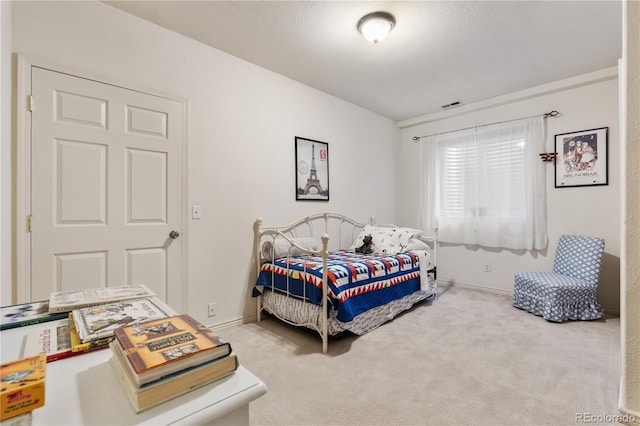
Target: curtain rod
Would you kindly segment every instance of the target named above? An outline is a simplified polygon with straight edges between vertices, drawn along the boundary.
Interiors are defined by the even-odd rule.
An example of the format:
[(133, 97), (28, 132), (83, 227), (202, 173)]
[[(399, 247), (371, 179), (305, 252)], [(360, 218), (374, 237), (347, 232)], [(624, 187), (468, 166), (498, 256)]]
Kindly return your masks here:
[[(415, 142), (417, 142), (424, 138), (460, 131), (473, 129), (475, 128), (511, 122), (529, 118), (540, 117), (537, 115), (535, 116), (527, 117), (518, 119), (508, 120), (475, 126), (465, 128), (456, 130), (443, 132), (422, 136), (415, 136), (411, 139)], [(561, 116), (562, 114), (555, 110), (547, 113), (542, 114), (542, 118), (555, 117)]]

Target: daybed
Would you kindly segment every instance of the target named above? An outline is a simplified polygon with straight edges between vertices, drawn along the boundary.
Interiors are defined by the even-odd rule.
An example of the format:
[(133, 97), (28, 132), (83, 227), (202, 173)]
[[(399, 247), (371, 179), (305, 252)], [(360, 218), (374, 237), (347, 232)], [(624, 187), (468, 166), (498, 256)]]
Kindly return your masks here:
[[(257, 299), (257, 318), (259, 322), (263, 310), (290, 324), (307, 327), (318, 332), (322, 338), (323, 352), (327, 352), (328, 338), (346, 331), (360, 335), (372, 330), (424, 300), (433, 300), (437, 297), (436, 271), (437, 229), (430, 236), (418, 230), (390, 225), (376, 225), (373, 217), (367, 225), (342, 215), (331, 213), (321, 213), (305, 217), (287, 226), (264, 227), (261, 217), (254, 222), (254, 244), (257, 267), (257, 278), (253, 294)], [(373, 236), (372, 254), (357, 253), (367, 235)]]

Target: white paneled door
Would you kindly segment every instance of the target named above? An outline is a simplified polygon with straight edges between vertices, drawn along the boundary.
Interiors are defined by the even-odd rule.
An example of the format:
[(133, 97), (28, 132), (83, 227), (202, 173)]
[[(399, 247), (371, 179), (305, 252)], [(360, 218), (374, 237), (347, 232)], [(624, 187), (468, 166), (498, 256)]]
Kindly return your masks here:
[(40, 68), (32, 67), (31, 166), (31, 300), (48, 299), (51, 291), (144, 283), (177, 310), (182, 306), (183, 241), (181, 237), (183, 221), (183, 102)]

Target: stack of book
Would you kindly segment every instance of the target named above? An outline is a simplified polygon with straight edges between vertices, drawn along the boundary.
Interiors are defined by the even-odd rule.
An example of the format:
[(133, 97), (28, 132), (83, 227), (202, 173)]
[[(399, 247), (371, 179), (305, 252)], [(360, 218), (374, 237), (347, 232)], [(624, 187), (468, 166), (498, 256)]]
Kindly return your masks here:
[[(113, 353), (111, 360), (115, 374), (136, 411), (140, 412), (234, 373), (238, 367), (238, 360), (230, 345), (209, 329), (188, 315), (180, 315), (159, 299), (144, 285), (125, 286), (57, 292), (51, 293), (50, 300), (0, 308), (1, 330), (25, 326), (25, 338), (21, 358), (39, 359), (48, 362), (110, 347)], [(28, 419), (28, 411), (20, 411), (13, 406), (8, 408), (13, 420)], [(43, 393), (39, 399), (27, 406), (34, 408), (45, 401)], [(5, 389), (5, 365), (2, 365), (3, 393)], [(40, 383), (44, 389), (44, 371)]]
[(99, 343), (108, 344), (113, 338), (115, 330), (121, 327), (176, 315), (176, 311), (156, 297), (148, 297), (139, 299), (123, 301), (85, 308), (73, 310), (70, 315), (73, 319), (79, 339), (84, 343)]
[(64, 313), (64, 318), (51, 321), (27, 329), (23, 356), (30, 356), (42, 353), (47, 354), (47, 362), (51, 362), (68, 357), (106, 348), (114, 338), (114, 330), (123, 326), (175, 315), (175, 311), (156, 297), (140, 298), (77, 309)]
[(55, 320), (66, 319), (71, 311), (94, 306), (129, 300), (152, 297), (156, 294), (147, 287), (141, 284), (132, 284), (134, 285), (100, 288), (95, 288), (79, 290), (52, 292), (49, 300), (0, 307), (0, 330), (32, 325)]
[(183, 314), (122, 327), (114, 331), (115, 340), (109, 344), (113, 352), (111, 362), (115, 373), (134, 409), (138, 413), (231, 374), (238, 369), (238, 360), (229, 343), (224, 341), (215, 333), (188, 315)]

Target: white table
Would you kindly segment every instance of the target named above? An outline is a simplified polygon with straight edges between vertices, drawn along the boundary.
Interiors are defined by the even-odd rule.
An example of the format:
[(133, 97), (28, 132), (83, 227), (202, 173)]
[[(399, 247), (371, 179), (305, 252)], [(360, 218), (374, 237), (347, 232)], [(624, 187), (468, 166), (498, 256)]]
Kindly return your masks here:
[[(60, 360), (47, 364), (45, 398), (45, 406), (33, 411), (32, 425), (100, 425), (119, 426), (143, 424), (152, 425), (194, 425), (198, 424), (215, 425), (249, 425), (249, 403), (265, 394), (267, 389), (263, 382), (241, 365), (234, 374), (138, 414), (134, 410), (121, 388), (110, 363), (111, 350), (105, 349)], [(0, 332), (1, 358), (2, 363), (20, 358), (26, 327), (20, 327)], [(29, 327), (39, 327), (38, 323)]]

